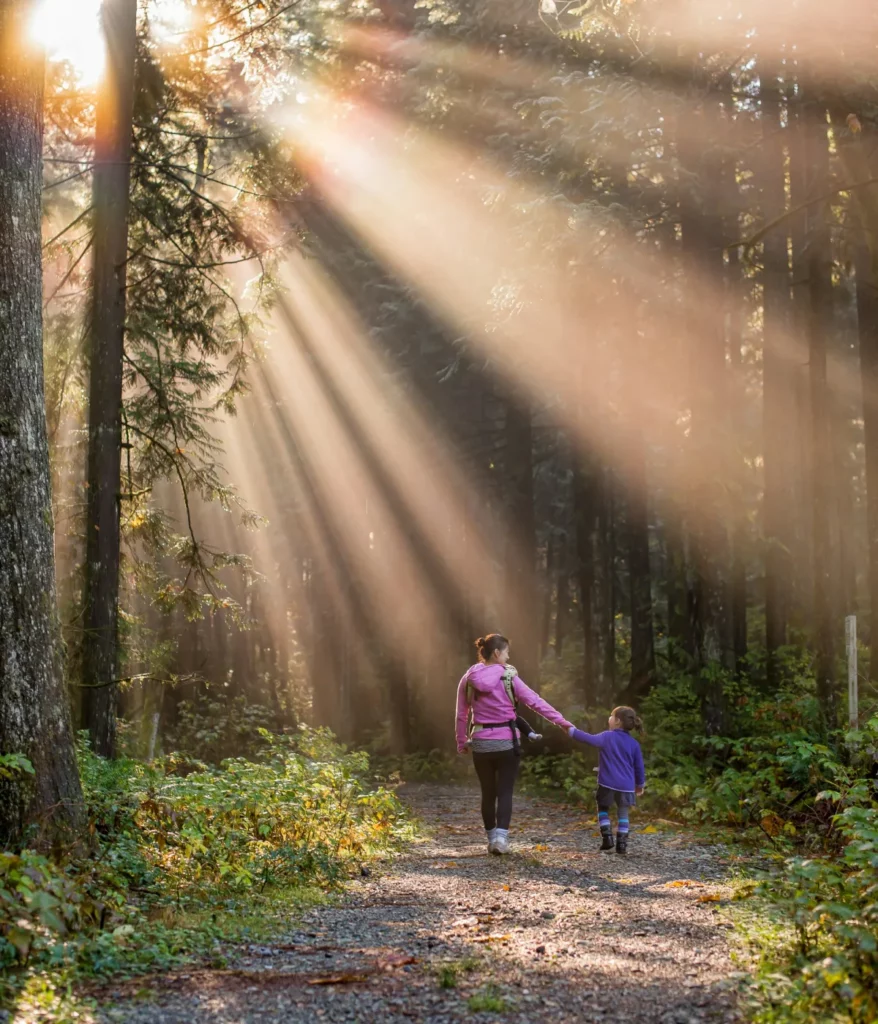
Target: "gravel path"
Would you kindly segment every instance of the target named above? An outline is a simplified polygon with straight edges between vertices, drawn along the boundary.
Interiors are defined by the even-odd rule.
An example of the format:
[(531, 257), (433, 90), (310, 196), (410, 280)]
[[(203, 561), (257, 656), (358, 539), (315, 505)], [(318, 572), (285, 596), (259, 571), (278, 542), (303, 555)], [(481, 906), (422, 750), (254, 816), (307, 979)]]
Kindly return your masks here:
[(237, 954), (230, 969), (176, 971), (105, 991), (100, 1024), (271, 1024), (309, 1022), (516, 1022), (633, 1021), (643, 1024), (681, 1024), (736, 1021), (726, 926), (717, 912), (717, 899), (727, 896), (720, 849), (698, 845), (655, 822), (647, 834), (635, 816), (628, 857), (599, 853), (594, 817), (535, 798), (517, 798), (511, 838), (515, 851), (506, 858), (486, 856), (475, 789), (427, 784), (406, 786), (400, 794), (424, 823), (428, 837), (390, 865), (377, 867), (337, 906), (309, 913), (288, 936), (268, 946), (248, 947)]

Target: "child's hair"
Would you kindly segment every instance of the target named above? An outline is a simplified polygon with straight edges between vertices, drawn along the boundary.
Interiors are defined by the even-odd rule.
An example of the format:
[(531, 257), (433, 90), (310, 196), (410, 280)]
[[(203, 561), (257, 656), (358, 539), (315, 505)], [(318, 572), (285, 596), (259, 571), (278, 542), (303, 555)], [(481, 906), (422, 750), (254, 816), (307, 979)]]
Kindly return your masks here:
[(643, 727), (642, 720), (630, 706), (619, 706), (614, 709), (612, 714), (621, 724), (623, 729), (627, 732), (634, 730), (642, 731)]
[(503, 650), (509, 646), (509, 640), (505, 637), (498, 633), (491, 633), (475, 641), (480, 660), (487, 662), (495, 651)]

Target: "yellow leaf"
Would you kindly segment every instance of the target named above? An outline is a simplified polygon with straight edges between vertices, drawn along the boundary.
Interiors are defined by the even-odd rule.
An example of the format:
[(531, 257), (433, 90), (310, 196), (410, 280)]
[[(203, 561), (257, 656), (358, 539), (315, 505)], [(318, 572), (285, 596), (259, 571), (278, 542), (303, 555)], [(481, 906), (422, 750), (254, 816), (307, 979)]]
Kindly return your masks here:
[(666, 883), (666, 887), (673, 888), (701, 886), (702, 883), (692, 880), (677, 880)]
[(709, 893), (700, 896), (697, 898), (697, 902), (704, 903), (716, 903), (721, 902), (722, 898), (720, 894), (714, 893)]
[(641, 830), (643, 834), (654, 834), (659, 831), (652, 825), (650, 825), (645, 828)]

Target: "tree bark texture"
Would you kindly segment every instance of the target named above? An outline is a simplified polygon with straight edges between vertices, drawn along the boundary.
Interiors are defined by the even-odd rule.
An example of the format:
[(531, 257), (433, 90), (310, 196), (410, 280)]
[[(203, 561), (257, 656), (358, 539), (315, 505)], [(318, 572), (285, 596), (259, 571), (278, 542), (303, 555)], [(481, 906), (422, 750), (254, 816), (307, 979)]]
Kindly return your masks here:
[[(833, 313), (832, 256), (827, 204), (821, 203), (809, 208), (807, 221), (808, 313), (808, 341), (812, 436), (812, 531), (814, 586), (814, 627), (817, 693), (825, 721), (831, 729), (837, 721), (833, 609), (834, 582), (831, 531), (834, 474), (827, 369), (827, 338), (832, 329)], [(812, 100), (805, 107), (805, 120), (807, 167), (812, 171), (811, 187), (815, 194), (825, 191), (829, 178), (829, 158), (825, 106)]]
[(506, 443), (505, 474), (509, 492), (510, 546), (506, 561), (505, 590), (506, 618), (514, 663), (527, 683), (535, 687), (539, 681), (539, 619), (537, 593), (536, 552), (536, 531), (534, 505), (532, 416), (528, 401), (522, 395), (512, 395), (506, 402)]
[(655, 657), (653, 628), (648, 501), (645, 443), (641, 428), (637, 426), (632, 433), (629, 454), (628, 536), (628, 559), (630, 591), (631, 637), (631, 670), (627, 693), (630, 700), (635, 701), (648, 692), (655, 675)]
[(15, 846), (28, 824), (36, 824), (46, 838), (76, 833), (82, 822), (82, 801), (61, 664), (55, 594), (52, 506), (43, 381), (41, 225), (43, 60), (25, 44), (29, 3), (0, 0), (0, 754), (23, 754), (30, 760), (36, 774), (0, 781), (0, 843)]
[(83, 658), (84, 712), (94, 751), (109, 758), (115, 754), (117, 681), (119, 673), (118, 626), (120, 552), (120, 520), (122, 397), (129, 195), (136, 44), (137, 0), (105, 0), (102, 13), (107, 53), (107, 73), (98, 97), (93, 188), (94, 230), (93, 295), (90, 356), (87, 521)]
[(869, 573), (870, 619), (869, 642), (874, 653), (870, 661), (870, 672), (872, 680), (878, 679), (878, 287), (868, 250), (864, 245), (859, 248), (857, 259), (857, 310), (863, 404), (866, 482), (867, 492), (867, 538)]
[[(793, 337), (790, 328), (791, 295), (787, 231), (782, 226), (769, 233), (763, 245), (762, 289), (763, 293), (763, 437), (764, 476), (763, 531), (765, 546), (765, 606), (768, 679), (771, 686), (778, 683), (778, 650), (786, 644), (792, 571), (791, 556), (793, 540), (789, 532), (793, 505), (790, 501), (791, 478), (790, 471), (795, 406), (791, 387), (793, 368), (789, 353), (784, 353), (785, 337)], [(784, 140), (780, 93), (776, 77), (769, 68), (763, 68), (761, 92), (763, 145), (762, 212), (766, 222), (783, 214), (786, 204)]]

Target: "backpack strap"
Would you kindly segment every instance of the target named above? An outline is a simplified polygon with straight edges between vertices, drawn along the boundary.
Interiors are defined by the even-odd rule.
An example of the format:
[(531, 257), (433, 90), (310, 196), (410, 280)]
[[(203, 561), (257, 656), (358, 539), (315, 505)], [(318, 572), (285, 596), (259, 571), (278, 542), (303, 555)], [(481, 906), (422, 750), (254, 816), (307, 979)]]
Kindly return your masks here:
[(518, 675), (517, 670), (513, 665), (506, 665), (501, 678), (505, 690), (517, 714), (518, 708), (518, 700), (515, 694), (514, 687), (514, 678)]

